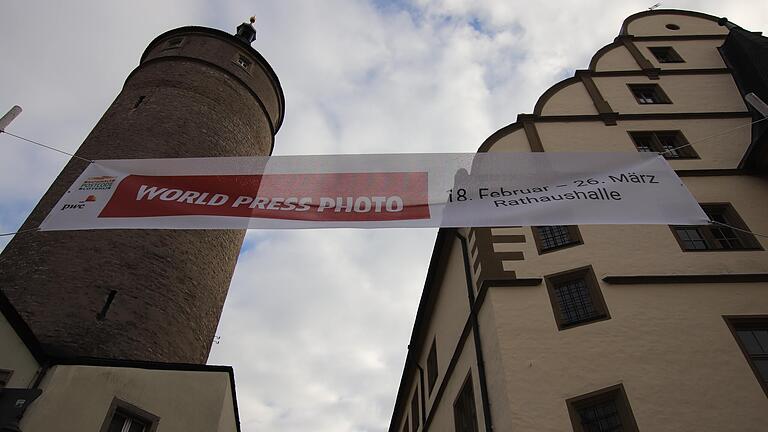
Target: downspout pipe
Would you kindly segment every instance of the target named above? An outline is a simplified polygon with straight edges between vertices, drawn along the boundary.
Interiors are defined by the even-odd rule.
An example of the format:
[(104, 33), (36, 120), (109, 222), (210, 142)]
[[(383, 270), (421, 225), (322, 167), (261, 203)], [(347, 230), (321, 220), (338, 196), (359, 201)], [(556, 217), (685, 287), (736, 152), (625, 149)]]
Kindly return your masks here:
[(473, 334), (474, 345), (476, 354), (482, 405), (485, 427), (486, 432), (493, 432), (490, 405), (488, 396), (487, 381), (480, 336), (479, 322), (476, 311), (474, 307), (475, 299), (473, 288), (471, 272), (471, 265), (469, 259), (469, 251), (467, 239), (456, 230), (455, 234), (461, 243), (469, 305), (469, 311)]

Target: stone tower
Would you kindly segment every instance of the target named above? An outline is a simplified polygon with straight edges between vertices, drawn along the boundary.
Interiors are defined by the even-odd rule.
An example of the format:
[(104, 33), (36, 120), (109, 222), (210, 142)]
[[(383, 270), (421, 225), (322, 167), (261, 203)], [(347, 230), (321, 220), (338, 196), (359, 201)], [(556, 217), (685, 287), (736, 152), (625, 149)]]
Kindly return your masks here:
[[(61, 357), (92, 357), (162, 362), (205, 363), (208, 355), (244, 235), (244, 230), (98, 230), (62, 232), (35, 232), (16, 235), (0, 256), (0, 287), (48, 354)], [(139, 66), (128, 76), (123, 89), (75, 154), (86, 159), (132, 159), (270, 155), (284, 112), (284, 98), (278, 78), (266, 60), (250, 46), (256, 32), (250, 24), (242, 24), (235, 35), (204, 27), (183, 27), (166, 32), (152, 41), (142, 56)], [(72, 158), (23, 224), (22, 230), (36, 228), (88, 163)]]

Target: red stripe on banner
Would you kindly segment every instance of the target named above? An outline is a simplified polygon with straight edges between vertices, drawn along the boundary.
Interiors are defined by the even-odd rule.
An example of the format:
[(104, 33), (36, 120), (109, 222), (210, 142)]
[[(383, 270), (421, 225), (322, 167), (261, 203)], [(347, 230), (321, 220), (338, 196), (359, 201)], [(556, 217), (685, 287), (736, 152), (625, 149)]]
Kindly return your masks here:
[(192, 215), (244, 217), (316, 221), (384, 221), (429, 219), (427, 172), (391, 172), (387, 173), (346, 173), (180, 176), (149, 176), (129, 175), (122, 180), (100, 214), (99, 218), (122, 217), (188, 216)]

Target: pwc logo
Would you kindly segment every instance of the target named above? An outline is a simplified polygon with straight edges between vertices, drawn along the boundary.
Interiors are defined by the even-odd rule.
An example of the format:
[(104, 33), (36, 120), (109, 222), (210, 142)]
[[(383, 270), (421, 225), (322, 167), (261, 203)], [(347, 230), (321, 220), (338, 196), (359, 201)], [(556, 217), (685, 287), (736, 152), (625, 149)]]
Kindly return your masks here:
[(85, 199), (76, 203), (64, 204), (60, 210), (65, 210), (84, 209), (87, 204), (91, 202), (97, 201), (95, 195), (88, 195)]

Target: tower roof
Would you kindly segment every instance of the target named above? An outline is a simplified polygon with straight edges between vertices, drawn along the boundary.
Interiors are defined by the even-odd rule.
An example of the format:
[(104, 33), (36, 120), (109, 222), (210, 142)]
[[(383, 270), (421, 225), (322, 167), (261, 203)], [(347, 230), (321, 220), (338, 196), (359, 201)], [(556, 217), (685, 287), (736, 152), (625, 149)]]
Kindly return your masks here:
[[(197, 26), (184, 26), (167, 31), (159, 35), (152, 40), (144, 51), (140, 59), (140, 63), (144, 63), (147, 59), (149, 55), (157, 46), (166, 40), (175, 36), (180, 36), (195, 33), (201, 33), (225, 40), (237, 46), (251, 55), (255, 58), (263, 70), (269, 77), (279, 100), (279, 110), (274, 127), (275, 131), (279, 130), (284, 117), (285, 105), (285, 99), (282, 87), (279, 78), (265, 58), (245, 40), (238, 36), (220, 30), (207, 27)], [(240, 27), (244, 26), (252, 28), (251, 24), (243, 23)], [(255, 28), (253, 30), (255, 39)]]
[(238, 26), (235, 36), (239, 38), (249, 44), (251, 44), (256, 38), (256, 31), (253, 25), (255, 21), (255, 17), (250, 17), (250, 23), (243, 23)]

